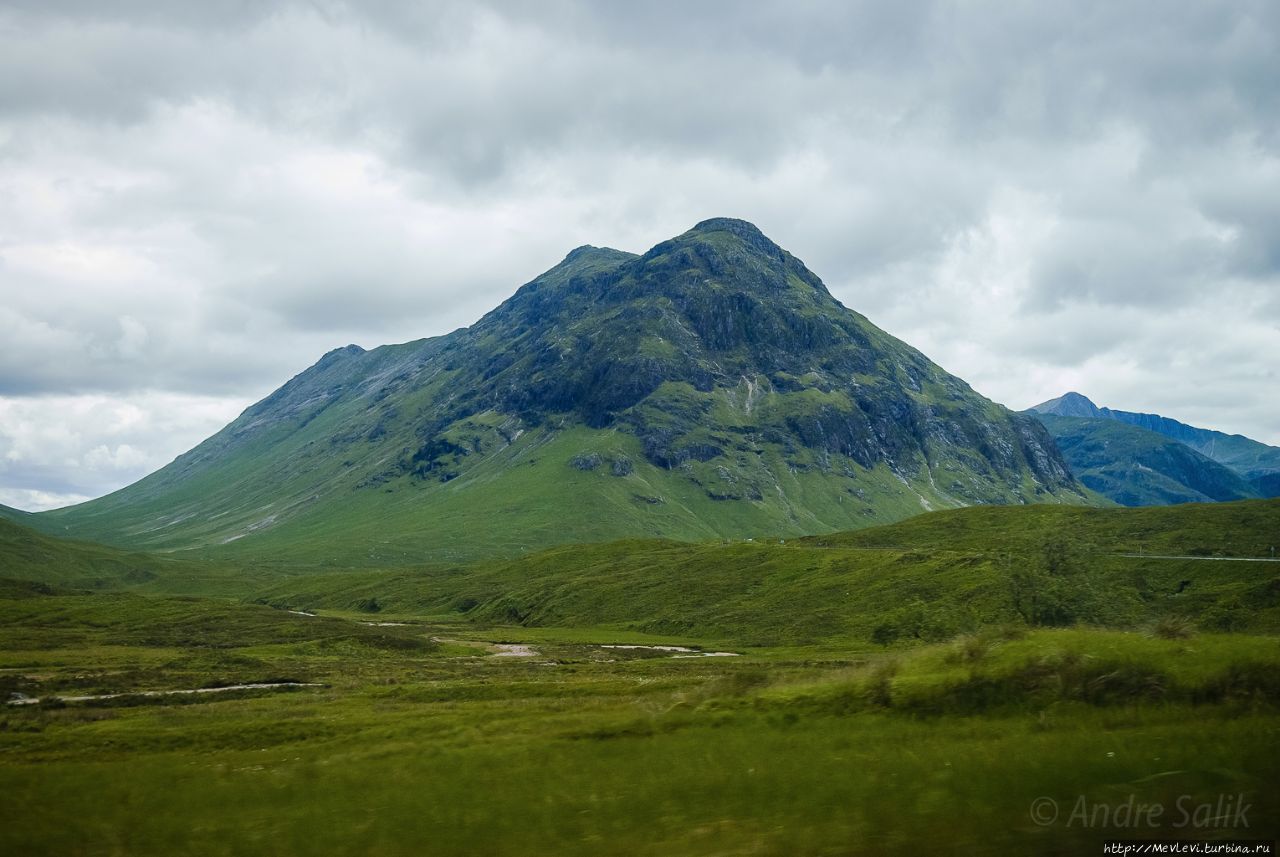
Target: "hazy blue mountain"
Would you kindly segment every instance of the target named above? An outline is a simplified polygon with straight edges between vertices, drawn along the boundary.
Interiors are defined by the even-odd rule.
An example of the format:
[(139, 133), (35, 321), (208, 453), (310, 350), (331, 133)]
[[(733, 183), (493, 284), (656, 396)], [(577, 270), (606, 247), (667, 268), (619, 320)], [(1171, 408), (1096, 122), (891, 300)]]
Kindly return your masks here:
[(1260, 496), (1254, 487), (1233, 471), (1177, 441), (1152, 431), (1111, 419), (1037, 414), (1054, 438), (1077, 479), (1087, 487), (1122, 505), (1129, 506), (1164, 505), (1191, 502), (1218, 502), (1255, 498)]
[(1280, 496), (1280, 449), (1245, 437), (1193, 426), (1159, 415), (1116, 410), (1098, 406), (1080, 393), (1070, 392), (1060, 397), (1044, 402), (1029, 409), (1037, 413), (1071, 417), (1088, 417), (1114, 420), (1147, 429), (1177, 441), (1229, 468), (1251, 484), (1253, 492), (1261, 496)]

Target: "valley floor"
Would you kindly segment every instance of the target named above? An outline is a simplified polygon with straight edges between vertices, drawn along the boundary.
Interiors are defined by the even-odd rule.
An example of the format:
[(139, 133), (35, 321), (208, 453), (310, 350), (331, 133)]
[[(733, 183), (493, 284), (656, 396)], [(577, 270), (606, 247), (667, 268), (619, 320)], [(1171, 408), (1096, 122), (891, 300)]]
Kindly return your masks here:
[[(1269, 839), (1280, 833), (1280, 640), (1269, 636), (1205, 634), (1169, 639), (1140, 633), (1082, 629), (988, 632), (903, 651), (835, 643), (793, 648), (745, 648), (728, 641), (654, 637), (607, 629), (491, 628), (418, 616), (306, 615), (245, 604), (113, 594), (43, 594), (18, 587), (0, 597), (0, 692), (41, 700), (0, 709), (0, 852), (8, 854), (375, 854), (491, 855), (1101, 854), (1106, 839)], [(243, 684), (278, 685), (198, 694), (130, 695)], [(1132, 821), (1138, 805), (1163, 808), (1154, 824)], [(55, 697), (123, 695), (68, 702)]]

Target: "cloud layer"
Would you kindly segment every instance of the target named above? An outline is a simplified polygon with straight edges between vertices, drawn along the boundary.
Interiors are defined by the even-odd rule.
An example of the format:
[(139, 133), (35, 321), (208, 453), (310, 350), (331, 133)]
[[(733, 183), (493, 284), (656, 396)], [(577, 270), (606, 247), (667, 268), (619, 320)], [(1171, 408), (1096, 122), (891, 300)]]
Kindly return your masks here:
[(1280, 7), (1271, 2), (1018, 4), (926, 3), (373, 3), (7, 3), (0, 20), (0, 502), (38, 509), (116, 489), (182, 452), (335, 345), (412, 340), (467, 324), (580, 243), (642, 250), (710, 215), (746, 217), (805, 260), (840, 298), (996, 399), (1020, 408), (1075, 388), (1112, 407), (1151, 411), (1280, 444)]

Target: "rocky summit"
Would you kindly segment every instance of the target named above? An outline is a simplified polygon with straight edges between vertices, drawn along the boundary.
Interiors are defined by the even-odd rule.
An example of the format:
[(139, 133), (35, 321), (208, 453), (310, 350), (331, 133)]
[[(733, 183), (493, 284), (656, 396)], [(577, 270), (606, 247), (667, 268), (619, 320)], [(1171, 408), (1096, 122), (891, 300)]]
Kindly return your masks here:
[(470, 327), (439, 337), (367, 350), (353, 345), (334, 350), (209, 439), (148, 478), (107, 497), (36, 517), (43, 529), (127, 546), (354, 563), (460, 559), (480, 553), (513, 554), (554, 544), (635, 536), (695, 539), (818, 533), (896, 520), (928, 509), (987, 503), (1088, 502), (1042, 424), (976, 394), (966, 383), (839, 303), (805, 265), (744, 220), (710, 219), (642, 254), (582, 246)]

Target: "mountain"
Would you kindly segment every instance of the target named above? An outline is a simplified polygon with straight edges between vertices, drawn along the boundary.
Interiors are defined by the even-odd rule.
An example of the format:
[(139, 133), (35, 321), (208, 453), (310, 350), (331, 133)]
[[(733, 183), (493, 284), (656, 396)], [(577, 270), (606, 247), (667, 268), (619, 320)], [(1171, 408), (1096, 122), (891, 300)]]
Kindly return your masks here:
[(32, 513), (10, 507), (0, 504), (0, 519), (5, 519), (22, 523), (27, 521), (32, 517)]
[(1280, 471), (1264, 473), (1253, 478), (1250, 483), (1261, 497), (1276, 497), (1280, 498)]
[(704, 222), (640, 255), (591, 246), (579, 248), (470, 327), (443, 336), (368, 350), (352, 345), (335, 350), (169, 466), (110, 496), (37, 516), (38, 526), (55, 533), (132, 547), (202, 550), (294, 561), (370, 564), (508, 554), (554, 544), (650, 535), (681, 539), (819, 533), (897, 520), (928, 509), (982, 503), (1089, 502), (1042, 425), (994, 403), (834, 299), (817, 276), (747, 222), (722, 218)]
[(1259, 497), (1258, 491), (1235, 472), (1177, 441), (1152, 431), (1111, 419), (1037, 414), (1055, 440), (1077, 479), (1087, 487), (1122, 505), (1140, 506), (1230, 501)]
[(1230, 435), (1218, 431), (1191, 426), (1160, 415), (1116, 410), (1097, 406), (1085, 396), (1075, 392), (1035, 405), (1031, 410), (1038, 413), (1072, 417), (1087, 417), (1114, 420), (1143, 428), (1173, 439), (1234, 471), (1251, 484), (1254, 494), (1267, 497), (1280, 496), (1280, 447), (1270, 446), (1241, 435)]
[(1062, 396), (1045, 402), (1028, 409), (1037, 413), (1069, 417), (1092, 418), (1109, 418), (1110, 410), (1097, 407), (1090, 399), (1076, 392), (1069, 392)]

